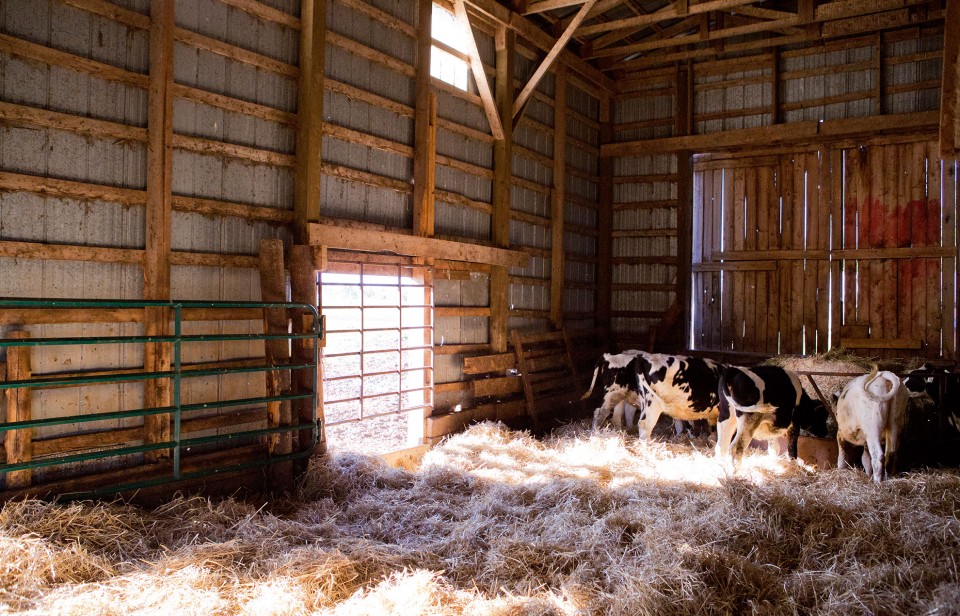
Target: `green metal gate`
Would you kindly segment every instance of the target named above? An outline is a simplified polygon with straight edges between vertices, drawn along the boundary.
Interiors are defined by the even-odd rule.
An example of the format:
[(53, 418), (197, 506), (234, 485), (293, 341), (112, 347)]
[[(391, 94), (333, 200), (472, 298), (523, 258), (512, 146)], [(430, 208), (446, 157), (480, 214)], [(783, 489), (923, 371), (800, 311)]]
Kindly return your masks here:
[[(316, 306), (296, 303), (92, 300), (0, 299), (0, 308), (11, 309), (168, 309), (172, 312), (173, 334), (165, 336), (127, 336), (0, 339), (1, 348), (47, 346), (162, 343), (172, 345), (172, 369), (167, 371), (140, 371), (122, 374), (55, 376), (0, 382), (0, 391), (23, 388), (95, 384), (172, 379), (172, 404), (168, 406), (7, 422), (0, 421), (0, 438), (9, 431), (29, 429), (46, 426), (168, 414), (172, 416), (172, 437), (169, 441), (117, 447), (75, 454), (55, 455), (37, 460), (0, 464), (0, 473), (96, 460), (160, 450), (170, 450), (173, 470), (168, 474), (140, 481), (98, 487), (94, 490), (68, 495), (74, 497), (133, 490), (151, 486), (254, 468), (276, 463), (309, 457), (318, 443), (320, 428), (317, 412), (319, 393), (316, 386), (309, 392), (286, 391), (280, 395), (214, 401), (181, 405), (181, 390), (184, 379), (242, 373), (312, 370), (312, 383), (318, 383), (319, 346), (324, 333), (324, 321)], [(203, 369), (184, 369), (181, 364), (182, 347), (189, 343), (223, 341), (254, 341), (259, 340), (313, 340), (310, 363), (265, 365)], [(311, 422), (191, 438), (181, 438), (181, 423), (183, 415), (194, 411), (297, 400), (310, 399), (313, 409)], [(312, 323), (305, 333), (192, 335), (182, 335), (183, 309), (212, 309), (214, 316), (205, 320), (216, 321), (217, 309), (281, 309), (312, 315)], [(310, 434), (309, 446), (290, 453), (277, 454), (224, 466), (185, 472), (181, 470), (181, 452), (192, 446), (298, 431)]]

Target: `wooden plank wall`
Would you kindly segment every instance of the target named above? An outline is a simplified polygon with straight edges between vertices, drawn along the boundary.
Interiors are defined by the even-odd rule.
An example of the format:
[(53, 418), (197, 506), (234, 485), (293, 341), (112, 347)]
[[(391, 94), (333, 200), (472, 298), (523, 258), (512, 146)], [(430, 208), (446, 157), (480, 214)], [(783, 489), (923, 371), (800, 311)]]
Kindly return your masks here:
[(692, 291), (695, 348), (754, 353), (810, 353), (826, 351), (829, 323), (829, 248), (831, 212), (829, 163), (821, 164), (821, 152), (810, 150), (787, 154), (733, 158), (716, 158), (694, 164), (694, 242)]
[(933, 358), (954, 356), (956, 331), (951, 302), (943, 300), (956, 296), (955, 276), (956, 238), (954, 230), (956, 184), (952, 173), (943, 174), (936, 141), (926, 141), (846, 150), (844, 187), (845, 205), (842, 230), (843, 266), (843, 327), (841, 331), (841, 345), (863, 345), (882, 354), (917, 354)]
[(917, 355), (932, 358), (954, 359), (956, 346), (955, 305), (956, 283), (955, 164), (939, 161), (934, 140), (902, 143), (735, 158), (712, 158), (695, 165), (693, 284), (695, 349), (772, 354), (824, 353), (832, 345), (882, 356)]
[[(885, 114), (923, 112), (937, 109), (939, 94), (938, 78), (943, 36), (942, 25), (907, 28), (784, 51), (763, 53), (745, 58), (682, 63), (677, 67), (646, 70), (622, 82), (614, 100), (612, 141), (622, 142), (680, 136), (687, 125), (698, 135), (718, 134), (724, 131), (810, 120), (854, 118)], [(731, 220), (711, 219), (719, 210), (691, 211), (691, 202), (677, 203), (679, 180), (672, 154), (615, 157), (613, 291), (613, 324), (620, 338), (644, 344), (676, 291), (670, 288), (685, 284), (672, 272), (685, 260), (668, 234), (677, 228), (676, 207), (684, 209), (713, 234), (693, 242), (693, 263), (710, 260), (711, 251), (721, 250), (718, 224), (729, 225), (726, 250), (812, 250), (823, 243), (825, 235), (804, 236), (793, 223), (798, 213), (785, 209), (784, 220), (790, 234), (769, 235), (772, 218), (756, 220), (767, 227), (767, 234), (732, 234), (735, 227), (756, 213), (750, 208), (782, 188), (788, 196), (838, 176), (843, 161), (820, 143), (808, 147), (773, 150), (771, 166), (739, 162), (729, 170), (729, 184), (722, 184), (720, 167), (706, 168), (703, 156), (693, 179), (692, 201), (711, 203), (725, 189), (730, 197), (742, 196), (747, 208)], [(724, 266), (741, 268), (723, 276), (734, 293), (722, 303), (719, 293), (721, 272), (699, 269), (693, 277), (700, 294), (692, 296), (690, 309), (717, 325), (721, 309), (740, 323), (739, 334), (730, 320), (725, 331), (710, 326), (696, 334), (708, 348), (775, 348), (779, 321), (791, 322), (785, 346), (793, 351), (822, 349), (829, 327), (813, 302), (826, 291), (827, 266), (809, 261), (809, 254), (777, 260), (777, 274), (750, 265)], [(734, 300), (737, 289), (760, 287), (759, 293), (801, 292), (786, 308), (748, 315)], [(813, 204), (816, 220), (825, 214), (824, 203), (842, 198), (833, 188)], [(745, 323), (765, 324), (767, 329), (749, 331)], [(686, 93), (683, 84), (686, 72), (692, 73)], [(685, 348), (690, 341), (684, 338), (678, 342)]]

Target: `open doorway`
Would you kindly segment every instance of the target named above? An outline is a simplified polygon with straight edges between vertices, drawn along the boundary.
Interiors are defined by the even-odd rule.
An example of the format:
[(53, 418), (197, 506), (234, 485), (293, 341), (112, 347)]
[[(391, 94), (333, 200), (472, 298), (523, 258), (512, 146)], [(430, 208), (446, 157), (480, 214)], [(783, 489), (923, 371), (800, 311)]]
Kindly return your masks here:
[(423, 442), (424, 419), (432, 411), (433, 359), (432, 355), (433, 319), (432, 281), (429, 268), (399, 263), (365, 263), (332, 261), (319, 277), (320, 305), (326, 320), (326, 342), (322, 353), (325, 427), (328, 448), (332, 451), (357, 451), (374, 454), (383, 454), (418, 445)]

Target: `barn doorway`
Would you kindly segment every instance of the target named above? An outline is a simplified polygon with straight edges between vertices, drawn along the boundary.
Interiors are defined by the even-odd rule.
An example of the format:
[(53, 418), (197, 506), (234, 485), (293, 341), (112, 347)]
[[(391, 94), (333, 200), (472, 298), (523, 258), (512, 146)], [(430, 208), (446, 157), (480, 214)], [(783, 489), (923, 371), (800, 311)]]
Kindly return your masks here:
[(328, 448), (332, 451), (357, 451), (373, 454), (384, 454), (423, 443), (424, 421), (432, 409), (433, 358), (432, 354), (433, 322), (432, 280), (429, 268), (401, 263), (379, 263), (331, 260), (319, 277), (320, 306), (326, 320), (326, 340), (322, 355), (325, 428)]
[(956, 163), (940, 161), (935, 141), (843, 148), (817, 148), (748, 156), (700, 155), (694, 161), (690, 347), (694, 349), (769, 354), (814, 354), (839, 346), (880, 356), (915, 355), (952, 360), (956, 352), (957, 237), (956, 226)]

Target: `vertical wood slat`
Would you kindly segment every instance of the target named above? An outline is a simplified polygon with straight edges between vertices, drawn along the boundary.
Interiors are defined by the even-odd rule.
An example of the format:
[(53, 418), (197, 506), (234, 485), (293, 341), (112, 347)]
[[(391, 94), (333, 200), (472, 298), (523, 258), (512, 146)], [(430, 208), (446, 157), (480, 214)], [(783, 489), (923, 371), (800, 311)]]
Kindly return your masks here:
[[(805, 216), (804, 235), (800, 246), (808, 250), (819, 247), (820, 221), (819, 163), (817, 151), (809, 152), (803, 157)], [(808, 260), (797, 266), (802, 269), (804, 294), (803, 313), (804, 349), (807, 354), (816, 353), (817, 331), (817, 319), (818, 307), (817, 296), (819, 261)]]
[[(843, 199), (843, 162), (844, 152), (840, 149), (831, 149), (828, 151), (830, 158), (830, 173), (829, 180), (831, 205), (830, 218), (833, 231), (832, 246), (845, 246), (847, 230)], [(841, 342), (840, 329), (848, 310), (849, 298), (844, 299), (842, 295), (842, 281), (841, 272), (847, 265), (835, 262), (830, 272), (832, 276), (831, 299), (832, 306), (839, 307), (830, 322), (829, 340), (832, 346), (839, 346)]]
[[(145, 211), (144, 298), (148, 300), (171, 300), (170, 277), (171, 273), (170, 262), (172, 221), (173, 55), (174, 5), (163, 0), (152, 0), (149, 39), (149, 79), (148, 83), (147, 200)], [(149, 371), (169, 371), (171, 363), (171, 346), (163, 343), (146, 343), (144, 347), (144, 368)], [(169, 406), (172, 402), (170, 379), (153, 379), (144, 383), (144, 403), (146, 407)], [(171, 423), (169, 414), (144, 417), (144, 443), (165, 442), (171, 440)], [(160, 308), (146, 308), (144, 315), (146, 336), (163, 336), (169, 334), (169, 310)], [(146, 461), (155, 461), (170, 456), (169, 449), (144, 453)]]
[[(260, 273), (261, 297), (264, 302), (287, 302), (283, 244), (281, 240), (264, 239), (260, 241)], [(266, 396), (275, 396), (290, 390), (291, 381), (290, 372), (285, 370), (265, 371)], [(264, 332), (269, 334), (288, 333), (288, 317), (286, 309), (264, 309)], [(268, 427), (289, 426), (293, 415), (289, 401), (267, 403)], [(265, 340), (265, 360), (269, 366), (288, 362), (290, 354), (288, 340)], [(272, 483), (278, 491), (287, 491), (292, 485), (293, 473), (290, 464), (275, 464), (270, 467)], [(292, 453), (292, 433), (284, 432), (268, 437), (268, 448), (270, 453), (280, 455)]]
[[(793, 200), (792, 204), (793, 218), (792, 237), (790, 241), (791, 248), (802, 249), (804, 240), (807, 213), (805, 195), (806, 182), (804, 156), (801, 152), (791, 156), (791, 163), (793, 178)], [(803, 261), (797, 261), (790, 264), (793, 292), (792, 313), (790, 322), (791, 335), (796, 353), (804, 352), (804, 315), (805, 311), (804, 280)]]
[[(924, 259), (926, 274), (926, 295), (927, 309), (924, 323), (926, 331), (924, 352), (933, 357), (939, 357), (941, 353), (941, 328), (939, 324), (943, 322), (943, 305), (941, 301), (941, 289), (942, 263), (940, 259)], [(942, 236), (945, 231), (941, 231), (940, 206), (936, 199), (929, 199), (925, 189), (930, 179), (938, 179), (938, 187), (943, 178), (927, 178), (928, 162), (931, 167), (938, 165), (936, 158), (928, 161), (927, 150), (933, 147), (932, 143), (914, 145), (917, 171), (922, 179), (917, 181), (916, 194), (926, 214), (928, 245), (941, 245)]]
[[(732, 292), (734, 288), (732, 272), (721, 272), (721, 292), (720, 296), (721, 306), (721, 318), (719, 323), (721, 332), (721, 344), (723, 349), (728, 350), (734, 348), (734, 325), (732, 317), (733, 313), (734, 294)], [(730, 172), (724, 171), (724, 179), (720, 193), (722, 201), (722, 211), (723, 237), (721, 243), (724, 251), (730, 249), (734, 246), (735, 224), (735, 208), (727, 205), (733, 203), (734, 182)]]
[[(909, 150), (907, 176), (899, 195), (899, 206), (903, 208), (897, 223), (899, 245), (928, 246), (934, 241), (939, 246), (939, 237), (928, 237), (926, 220), (928, 206), (925, 193), (926, 173), (925, 168), (926, 154), (923, 149), (919, 150), (911, 144), (907, 145)], [(925, 316), (927, 303), (931, 298), (927, 297), (926, 289), (921, 277), (925, 268), (924, 260), (905, 260), (897, 264), (899, 311), (897, 337), (904, 339), (919, 339), (929, 340), (928, 333), (931, 324), (921, 321), (921, 315)], [(935, 326), (939, 331), (939, 319)]]
[[(6, 463), (11, 464), (32, 461), (32, 428), (23, 430), (10, 430), (5, 433), (4, 442), (6, 453)], [(32, 419), (31, 392), (29, 388), (6, 389), (6, 422), (23, 421)], [(10, 381), (31, 379), (30, 347), (19, 346), (8, 348), (6, 371), (6, 380)], [(26, 487), (32, 483), (32, 470), (13, 471), (6, 474), (6, 489)], [(13, 339), (26, 339), (30, 337), (29, 333), (24, 331), (11, 331), (7, 337)]]
[[(732, 293), (731, 300), (728, 304), (731, 309), (730, 314), (725, 319), (731, 323), (731, 345), (734, 350), (744, 350), (744, 324), (747, 299), (745, 292), (745, 284), (748, 277), (746, 272), (729, 272), (732, 284)], [(741, 251), (745, 249), (745, 235), (744, 231), (745, 217), (744, 211), (745, 191), (745, 171), (743, 167), (739, 166), (733, 170), (733, 185), (731, 193), (731, 200), (724, 206), (733, 209), (732, 244), (731, 248), (736, 251)]]
[[(290, 248), (290, 273), (291, 301), (315, 306), (319, 306), (317, 271), (314, 261), (312, 247), (305, 245), (295, 245)], [(322, 367), (318, 366), (318, 370), (315, 376), (311, 370), (292, 370), (291, 380), (294, 393), (320, 392), (322, 385)], [(299, 424), (311, 423), (315, 415), (322, 420), (323, 414), (322, 405), (313, 406), (313, 401), (309, 399), (292, 400), (292, 409), (291, 415)], [(314, 354), (314, 341), (309, 339), (292, 340), (292, 360), (294, 364), (305, 365), (313, 362)], [(292, 332), (297, 334), (310, 333), (313, 319), (309, 312), (294, 312)], [(296, 451), (307, 451), (312, 434), (310, 430), (301, 430), (295, 435), (297, 438)], [(295, 474), (299, 475), (306, 470), (307, 458), (296, 460)], [(325, 453), (325, 444), (322, 440), (318, 445), (318, 453)]]
[[(769, 212), (769, 194), (771, 190), (769, 172), (767, 168), (760, 167), (753, 170), (756, 230), (755, 249), (760, 250), (767, 250), (769, 246), (768, 226)], [(757, 272), (755, 292), (756, 304), (756, 330), (755, 334), (756, 348), (759, 352), (770, 352), (771, 345), (769, 331), (770, 303), (768, 295), (769, 272)]]
[(562, 63), (557, 66), (555, 74), (553, 152), (553, 189), (551, 193), (551, 240), (550, 311), (550, 319), (555, 328), (560, 329), (563, 325), (563, 298), (564, 264), (565, 179), (566, 167), (566, 88), (567, 74), (566, 65)]
[[(759, 343), (758, 331), (760, 322), (759, 313), (765, 310), (764, 302), (759, 301), (758, 290), (758, 280), (762, 273), (754, 272), (745, 272), (744, 290), (745, 300), (745, 318), (746, 324), (744, 338), (744, 349), (749, 351), (757, 348)], [(744, 243), (744, 250), (757, 250), (758, 206), (757, 168), (751, 167), (745, 170), (744, 176), (745, 206), (745, 223), (746, 229)]]
[[(883, 156), (882, 191), (879, 202), (882, 209), (883, 227), (879, 230), (882, 234), (881, 247), (886, 248), (896, 248), (898, 239), (898, 218), (904, 207), (906, 195), (903, 189), (903, 174), (901, 166), (901, 147), (897, 145), (884, 147), (885, 152)], [(882, 273), (881, 320), (885, 338), (896, 338), (898, 327), (897, 309), (898, 303), (896, 261), (888, 259), (879, 262)]]
[[(956, 191), (957, 187), (956, 166), (955, 161), (941, 161), (938, 150), (931, 145), (928, 151), (932, 169), (936, 167), (936, 174), (931, 174), (929, 185), (939, 190), (943, 186), (940, 197), (941, 205), (941, 218), (943, 231), (942, 246), (956, 246)], [(955, 255), (941, 260), (943, 275), (943, 284), (942, 295), (944, 299), (942, 317), (943, 339), (943, 354), (945, 358), (955, 360), (957, 356), (956, 305), (956, 283), (957, 259)], [(941, 178), (942, 183), (933, 184), (934, 178)]]

